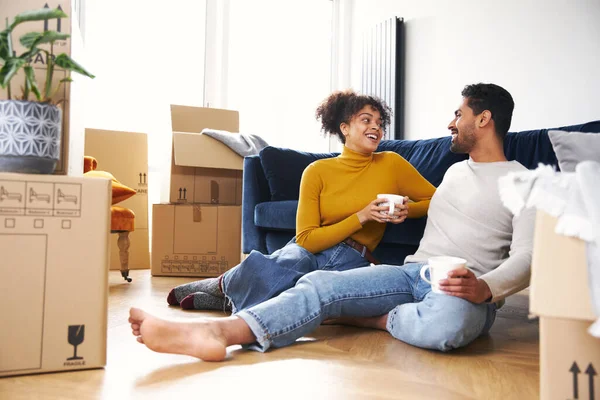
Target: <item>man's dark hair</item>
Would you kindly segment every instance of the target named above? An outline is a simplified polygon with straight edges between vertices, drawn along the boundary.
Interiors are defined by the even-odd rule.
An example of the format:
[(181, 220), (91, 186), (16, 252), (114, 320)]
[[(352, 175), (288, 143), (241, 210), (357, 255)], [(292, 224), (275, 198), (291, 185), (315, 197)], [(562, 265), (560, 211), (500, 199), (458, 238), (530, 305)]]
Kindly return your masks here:
[(473, 111), (476, 116), (486, 110), (490, 110), (495, 126), (497, 135), (503, 140), (510, 128), (514, 106), (514, 102), (512, 97), (508, 91), (498, 85), (479, 83), (478, 84), (466, 85), (462, 92), (462, 96), (467, 99), (467, 104)]

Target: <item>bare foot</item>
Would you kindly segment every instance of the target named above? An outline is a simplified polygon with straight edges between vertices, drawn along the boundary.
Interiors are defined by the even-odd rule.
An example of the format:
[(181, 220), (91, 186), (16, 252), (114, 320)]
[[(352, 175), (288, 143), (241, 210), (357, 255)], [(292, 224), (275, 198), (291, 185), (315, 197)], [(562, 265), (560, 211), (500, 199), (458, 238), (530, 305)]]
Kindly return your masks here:
[(133, 335), (137, 337), (137, 341), (145, 345), (150, 349), (157, 352), (190, 355), (206, 361), (222, 361), (226, 355), (227, 340), (222, 329), (217, 321), (208, 319), (191, 322), (176, 322), (164, 320), (153, 316), (137, 308), (131, 308), (129, 320), (132, 329)]

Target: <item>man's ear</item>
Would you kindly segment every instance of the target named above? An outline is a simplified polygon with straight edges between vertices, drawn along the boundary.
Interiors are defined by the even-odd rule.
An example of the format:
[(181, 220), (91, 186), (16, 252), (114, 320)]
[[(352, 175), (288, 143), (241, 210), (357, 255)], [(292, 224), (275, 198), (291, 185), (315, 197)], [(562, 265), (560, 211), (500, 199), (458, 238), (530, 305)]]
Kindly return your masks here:
[(480, 128), (486, 127), (492, 120), (492, 115), (490, 111), (485, 109), (482, 113), (477, 116), (477, 121)]

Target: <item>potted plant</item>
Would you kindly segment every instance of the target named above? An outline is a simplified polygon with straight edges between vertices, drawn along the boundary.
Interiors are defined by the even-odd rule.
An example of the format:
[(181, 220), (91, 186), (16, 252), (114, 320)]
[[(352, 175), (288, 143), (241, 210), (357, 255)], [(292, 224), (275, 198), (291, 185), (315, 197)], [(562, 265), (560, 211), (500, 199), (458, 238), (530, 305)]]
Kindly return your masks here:
[[(42, 32), (30, 32), (20, 36), (19, 41), (25, 51), (19, 55), (14, 49), (12, 38), (15, 27), (23, 23), (35, 21), (44, 21), (68, 17), (61, 9), (44, 8), (18, 14), (11, 23), (6, 18), (6, 29), (0, 31), (0, 86), (7, 91), (7, 100), (0, 100), (0, 171), (35, 173), (53, 173), (59, 158), (62, 126), (62, 111), (53, 99), (61, 86), (73, 80), (68, 76), (53, 86), (54, 71), (57, 67), (93, 78), (94, 77), (65, 53), (54, 55), (54, 46), (57, 41), (67, 40), (69, 35), (49, 30)], [(43, 82), (37, 82), (32, 62), (35, 57), (46, 56), (46, 70)], [(20, 91), (14, 87), (17, 78)]]

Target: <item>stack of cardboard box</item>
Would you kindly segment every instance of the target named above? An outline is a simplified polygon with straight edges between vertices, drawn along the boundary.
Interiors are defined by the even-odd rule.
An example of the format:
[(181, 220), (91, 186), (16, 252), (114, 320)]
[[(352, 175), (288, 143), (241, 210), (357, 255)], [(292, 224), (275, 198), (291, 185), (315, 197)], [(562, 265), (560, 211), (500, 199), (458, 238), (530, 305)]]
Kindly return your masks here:
[(579, 239), (565, 236), (555, 233), (557, 219), (539, 210), (537, 217), (535, 232), (530, 293), (530, 312), (540, 317), (540, 396), (542, 400), (557, 399), (595, 399), (595, 392), (600, 392), (600, 381), (598, 375), (600, 371), (600, 340), (589, 333), (588, 329), (597, 318), (592, 305), (586, 249), (586, 243)]
[[(62, 100), (63, 118), (60, 158), (55, 175), (0, 173), (0, 306), (0, 376), (103, 367), (106, 363), (108, 257), (110, 222), (111, 184), (108, 179), (82, 178), (83, 164), (84, 129), (82, 108), (84, 87), (81, 83), (67, 84), (54, 96), (53, 101)], [(83, 0), (56, 0), (47, 4), (36, 0), (0, 1), (0, 14), (12, 21), (16, 14), (45, 7), (60, 8), (68, 15), (68, 19), (23, 23), (13, 33), (14, 50), (20, 55), (23, 51), (18, 40), (25, 32), (51, 30), (71, 34), (70, 41), (56, 41), (54, 48), (56, 54), (65, 52), (84, 65), (80, 17)], [(37, 77), (45, 76), (47, 57), (41, 53), (31, 61)], [(66, 71), (55, 67), (54, 84), (68, 75)], [(21, 74), (13, 82), (13, 96), (22, 81)], [(6, 91), (0, 91), (0, 98), (6, 98)]]
[(169, 204), (153, 204), (152, 245), (152, 275), (164, 276), (216, 277), (238, 264), (241, 257), (241, 215), (243, 158), (222, 142), (201, 133), (205, 128), (234, 132), (239, 132), (239, 115), (237, 111), (171, 105), (173, 145), (170, 179), (170, 193)]
[[(135, 213), (135, 230), (128, 235), (131, 241), (129, 249), (129, 269), (150, 269), (149, 233), (148, 220), (148, 139), (146, 134), (133, 132), (104, 130), (85, 128), (85, 155), (94, 157), (98, 162), (98, 170), (110, 172), (119, 182), (136, 191), (136, 195), (118, 204), (118, 206), (130, 209)], [(111, 240), (110, 270), (119, 270), (121, 265), (117, 243), (118, 236), (114, 234)]]

